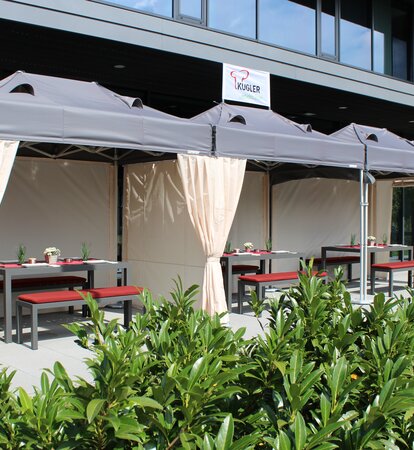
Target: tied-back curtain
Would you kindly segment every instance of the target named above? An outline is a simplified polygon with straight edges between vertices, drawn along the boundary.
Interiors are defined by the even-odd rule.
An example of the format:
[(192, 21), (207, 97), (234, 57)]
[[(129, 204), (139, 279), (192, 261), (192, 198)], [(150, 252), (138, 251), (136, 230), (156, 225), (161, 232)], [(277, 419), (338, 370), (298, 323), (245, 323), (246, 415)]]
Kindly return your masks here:
[(202, 308), (211, 314), (226, 312), (227, 308), (220, 262), (220, 258), (223, 253), (226, 241), (236, 210), (239, 199), (246, 166), (246, 160), (188, 155), (178, 155), (179, 169), (183, 185), (185, 198), (192, 223), (201, 241), (207, 259), (204, 271), (204, 276), (202, 296)]
[(14, 162), (19, 143), (18, 141), (0, 141), (0, 204), (1, 204), (8, 182), (10, 175)]

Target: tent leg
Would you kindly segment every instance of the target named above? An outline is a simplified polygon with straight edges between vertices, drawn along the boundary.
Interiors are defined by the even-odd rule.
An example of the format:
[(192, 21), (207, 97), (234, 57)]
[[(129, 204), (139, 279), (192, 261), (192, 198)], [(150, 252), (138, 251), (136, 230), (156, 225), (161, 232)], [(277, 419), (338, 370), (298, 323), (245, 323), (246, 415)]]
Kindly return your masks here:
[(368, 185), (365, 181), (364, 176), (364, 172), (362, 169), (360, 172), (360, 244), (361, 248), (360, 257), (360, 266), (361, 270), (360, 281), (360, 304), (365, 303), (367, 299), (367, 277), (368, 273), (367, 266), (367, 240), (368, 218)]

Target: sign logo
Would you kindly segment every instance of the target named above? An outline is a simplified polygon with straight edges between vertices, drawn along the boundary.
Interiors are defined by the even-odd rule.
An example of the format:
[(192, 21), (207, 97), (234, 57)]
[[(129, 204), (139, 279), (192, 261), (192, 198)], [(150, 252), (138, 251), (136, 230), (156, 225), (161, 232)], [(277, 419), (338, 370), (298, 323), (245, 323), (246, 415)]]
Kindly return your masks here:
[(226, 64), (223, 64), (223, 100), (231, 100), (235, 101), (262, 105), (270, 107), (270, 80), (269, 73)]

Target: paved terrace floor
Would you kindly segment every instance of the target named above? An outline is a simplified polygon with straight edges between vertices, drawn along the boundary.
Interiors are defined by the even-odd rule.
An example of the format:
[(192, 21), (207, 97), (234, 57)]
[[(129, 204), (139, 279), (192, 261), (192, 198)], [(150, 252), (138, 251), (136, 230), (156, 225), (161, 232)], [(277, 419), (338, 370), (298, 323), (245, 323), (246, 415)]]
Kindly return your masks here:
[[(84, 360), (90, 356), (90, 352), (80, 347), (74, 342), (76, 338), (61, 324), (83, 320), (80, 314), (71, 315), (63, 311), (58, 313), (41, 314), (39, 318), (39, 349), (35, 351), (30, 349), (30, 343), (29, 328), (25, 328), (25, 341), (23, 345), (15, 343), (7, 344), (0, 340), (0, 367), (6, 367), (16, 371), (13, 384), (14, 387), (22, 386), (29, 392), (33, 392), (33, 386), (38, 386), (43, 369), (52, 368), (55, 361), (61, 362), (69, 373), (74, 379), (78, 376), (86, 379), (90, 379)], [(244, 315), (230, 313), (230, 326), (234, 329), (246, 327), (245, 337), (251, 337), (263, 332), (257, 320), (246, 305)], [(405, 287), (406, 274), (401, 274), (401, 281), (396, 281), (395, 294), (409, 297)], [(354, 304), (359, 304), (359, 287), (357, 283), (351, 283), (348, 288), (352, 295)], [(122, 310), (107, 309), (105, 311), (105, 316), (108, 320), (117, 317), (122, 324)], [(387, 295), (387, 283), (379, 281), (377, 285), (377, 292), (383, 292)], [(260, 321), (266, 326), (267, 316), (266, 311)], [(368, 296), (367, 305), (372, 300), (373, 296)], [(276, 295), (269, 291), (269, 296)], [(236, 303), (234, 303), (234, 311), (236, 308)]]

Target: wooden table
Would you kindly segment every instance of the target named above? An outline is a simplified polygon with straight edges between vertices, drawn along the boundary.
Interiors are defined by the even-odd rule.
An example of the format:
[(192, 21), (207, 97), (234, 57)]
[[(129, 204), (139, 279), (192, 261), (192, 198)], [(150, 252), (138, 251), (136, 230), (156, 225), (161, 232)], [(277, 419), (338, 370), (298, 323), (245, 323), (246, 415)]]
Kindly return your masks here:
[(12, 342), (12, 280), (17, 278), (34, 277), (45, 277), (63, 273), (78, 272), (87, 272), (88, 288), (94, 287), (94, 272), (100, 270), (113, 270), (116, 274), (119, 268), (122, 273), (122, 285), (128, 285), (128, 262), (111, 262), (107, 261), (94, 263), (92, 259), (90, 262), (74, 261), (70, 263), (60, 263), (56, 266), (46, 266), (36, 265), (28, 268), (20, 266), (16, 264), (0, 264), (0, 275), (3, 280), (3, 292), (0, 291), (0, 294), (3, 294), (4, 314), (4, 340), (7, 344)]
[[(367, 258), (370, 258), (370, 266), (375, 263), (375, 257), (377, 253), (384, 252), (389, 252), (398, 251), (401, 262), (404, 260), (404, 252), (408, 250), (408, 257), (410, 261), (413, 256), (413, 248), (414, 247), (400, 244), (378, 244), (374, 246), (367, 246)], [(332, 246), (325, 246), (321, 247), (321, 251), (322, 267), (324, 271), (326, 268), (326, 263), (327, 253), (330, 252), (360, 253), (361, 249), (361, 245), (334, 245)]]
[(271, 252), (263, 251), (258, 252), (247, 252), (242, 254), (232, 253), (224, 253), (220, 260), (224, 268), (223, 276), (224, 278), (224, 289), (225, 289), (228, 311), (231, 312), (232, 308), (232, 265), (244, 264), (247, 261), (259, 261), (260, 265), (260, 273), (266, 273), (266, 262), (271, 260), (292, 258), (303, 259), (304, 255), (303, 253), (287, 251), (275, 251)]

